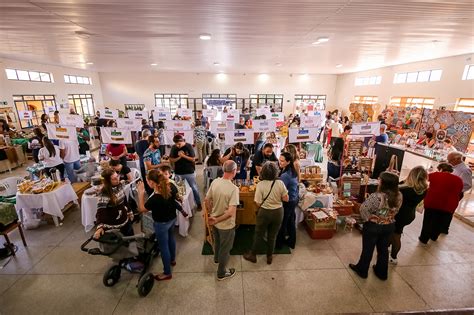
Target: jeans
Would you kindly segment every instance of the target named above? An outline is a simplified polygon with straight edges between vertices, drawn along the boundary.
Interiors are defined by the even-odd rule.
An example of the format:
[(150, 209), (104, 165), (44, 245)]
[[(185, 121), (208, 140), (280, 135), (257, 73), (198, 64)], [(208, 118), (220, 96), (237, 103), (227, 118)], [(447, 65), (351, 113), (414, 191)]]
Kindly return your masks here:
[(176, 177), (177, 179), (186, 180), (190, 186), (193, 192), (195, 202), (198, 208), (201, 207), (201, 203), (198, 185), (197, 185), (195, 173), (191, 173), (193, 174), (179, 174), (181, 175), (176, 174)]
[(167, 222), (154, 222), (155, 235), (160, 249), (162, 261), (164, 268), (164, 275), (171, 275), (171, 262), (176, 260), (176, 242), (174, 234), (174, 229), (176, 218), (175, 218)]
[(436, 241), (443, 230), (448, 226), (452, 219), (453, 215), (452, 213), (447, 212), (435, 209), (425, 208), (424, 212), (422, 228), (419, 238), (420, 242), (426, 243), (430, 240)]
[(283, 208), (271, 210), (260, 208), (257, 215), (256, 222), (254, 240), (252, 248), (252, 253), (256, 254), (256, 250), (259, 242), (265, 242), (264, 237), (267, 233), (267, 246), (266, 255), (272, 255), (274, 250), (277, 235), (282, 223), (283, 217)]
[(74, 171), (80, 169), (81, 165), (79, 160), (76, 160), (78, 161), (68, 163), (64, 162), (65, 170), (68, 178), (71, 183), (75, 183), (77, 180), (76, 175)]
[(198, 163), (203, 163), (204, 160), (207, 154), (206, 153), (206, 143), (204, 142), (196, 142), (196, 150), (198, 158)]
[(371, 222), (367, 222), (363, 225), (362, 248), (362, 252), (358, 263), (356, 266), (361, 275), (367, 275), (375, 247), (377, 250), (377, 259), (375, 267), (375, 271), (378, 277), (386, 280), (388, 273), (388, 263), (389, 257), (388, 248), (391, 236), (394, 231), (394, 224), (376, 224)]
[(216, 261), (220, 264), (218, 266), (217, 277), (223, 277), (225, 276), (227, 264), (230, 257), (230, 252), (233, 246), (235, 235), (235, 228), (226, 230), (220, 229), (213, 227), (214, 241), (215, 245), (214, 252), (214, 261)]
[[(294, 248), (296, 243), (296, 216), (295, 209), (298, 201), (296, 200), (287, 202), (283, 202), (283, 206), (284, 212), (283, 219), (280, 230), (279, 230), (276, 242), (276, 247), (281, 248), (285, 242), (290, 248)], [(288, 236), (288, 239), (285, 238)]]

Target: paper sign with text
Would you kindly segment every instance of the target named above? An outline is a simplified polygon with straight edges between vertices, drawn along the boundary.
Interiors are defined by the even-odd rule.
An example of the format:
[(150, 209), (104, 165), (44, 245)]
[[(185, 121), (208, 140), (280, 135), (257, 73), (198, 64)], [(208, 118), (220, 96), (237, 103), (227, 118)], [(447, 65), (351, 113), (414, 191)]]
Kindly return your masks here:
[(33, 118), (33, 116), (32, 111), (18, 111), (19, 116), (20, 120), (28, 120)]
[(256, 113), (257, 116), (261, 116), (264, 115), (267, 117), (265, 118), (269, 118), (271, 114), (271, 112), (270, 108), (264, 107), (262, 108), (257, 108)]
[(59, 117), (59, 121), (61, 125), (71, 126), (83, 128), (84, 126), (84, 121), (81, 115), (75, 115), (60, 113)]
[(165, 124), (165, 128), (168, 130), (176, 130), (178, 131), (191, 130), (191, 121), (187, 120), (168, 120), (163, 124)]
[(253, 120), (252, 125), (254, 132), (275, 132), (276, 130), (276, 120), (268, 119), (264, 119), (266, 120)]
[(132, 131), (141, 131), (142, 129), (142, 124), (141, 120), (126, 118), (119, 118), (116, 120), (117, 124), (117, 128), (122, 129), (128, 129)]
[(47, 106), (49, 107), (45, 107), (45, 110), (46, 114), (54, 114), (54, 113), (56, 110), (57, 109), (53, 106)]
[(159, 112), (155, 111), (154, 113), (153, 111), (153, 119), (155, 122), (158, 121), (164, 121), (171, 120), (171, 113), (169, 112)]
[(267, 118), (270, 118), (277, 121), (278, 122), (284, 122), (284, 114), (281, 112), (273, 112), (275, 113), (271, 113), (269, 117), (268, 115)]
[(288, 129), (289, 133), (289, 143), (310, 142), (317, 141), (317, 137), (319, 132), (319, 128), (290, 128)]
[(214, 120), (210, 122), (210, 129), (213, 134), (224, 133), (225, 131), (234, 130), (235, 128), (235, 123), (231, 121), (232, 122), (222, 121), (214, 121)]
[(368, 135), (366, 136), (372, 135), (379, 136), (380, 134), (380, 122), (369, 122), (365, 123), (353, 123), (352, 125), (352, 129), (351, 134), (356, 135)]
[(217, 109), (203, 109), (202, 112), (203, 116), (207, 118), (215, 118), (217, 115), (217, 111), (218, 113)]
[(238, 142), (240, 142), (244, 144), (254, 144), (254, 131), (250, 129), (240, 129), (242, 130), (226, 131), (225, 134), (225, 145), (233, 145)]
[(147, 119), (148, 121), (149, 116), (148, 111), (135, 111), (129, 110), (128, 112), (127, 110), (128, 116), (131, 119)]
[(102, 127), (100, 128), (101, 132), (101, 135), (102, 143), (107, 144), (111, 143), (116, 144), (130, 144), (134, 143), (132, 141), (131, 131), (132, 130), (107, 127)]
[(112, 109), (101, 109), (103, 110), (99, 110), (100, 114), (100, 118), (107, 119), (116, 119), (119, 117), (118, 110)]
[(191, 145), (194, 141), (194, 131), (192, 130), (164, 130), (164, 145), (174, 145), (173, 141), (173, 137), (177, 134), (178, 134), (182, 135), (187, 143), (191, 143)]
[(76, 127), (72, 126), (59, 125), (55, 124), (46, 124), (48, 138), (52, 139), (68, 141), (77, 141), (77, 138)]
[(318, 116), (309, 115), (307, 116), (303, 115), (300, 120), (301, 124), (300, 123), (301, 127), (306, 128), (321, 128), (321, 118), (318, 114)]
[(178, 116), (183, 117), (192, 118), (193, 116), (193, 114), (192, 109), (184, 108), (178, 108), (177, 110)]
[(159, 107), (155, 107), (154, 110), (154, 112), (166, 112), (170, 113), (170, 109), (168, 108)]
[(235, 115), (235, 113), (222, 113), (221, 115), (221, 119), (222, 121), (231, 122), (235, 124), (239, 123), (240, 115)]

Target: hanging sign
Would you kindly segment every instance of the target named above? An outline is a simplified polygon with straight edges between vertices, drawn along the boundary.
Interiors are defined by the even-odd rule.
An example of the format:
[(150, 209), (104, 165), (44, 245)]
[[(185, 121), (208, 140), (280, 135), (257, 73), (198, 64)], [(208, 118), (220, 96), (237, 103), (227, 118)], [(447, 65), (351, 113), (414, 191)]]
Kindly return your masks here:
[(33, 118), (33, 116), (32, 111), (18, 111), (19, 116), (20, 120), (29, 120)]
[(321, 128), (321, 118), (318, 114), (318, 116), (308, 115), (309, 116), (303, 115), (300, 119), (300, 126), (304, 128)]
[(46, 114), (51, 115), (49, 114), (54, 114), (54, 113), (56, 110), (57, 109), (53, 106), (48, 106), (44, 108), (46, 109), (45, 110)]
[(119, 117), (118, 110), (110, 109), (101, 109), (103, 110), (99, 110), (100, 114), (100, 118), (107, 119), (116, 119)]
[(222, 121), (218, 121), (212, 120), (214, 121), (211, 121), (210, 129), (213, 134), (223, 133), (226, 131), (231, 131), (235, 129), (235, 123), (231, 121), (232, 122)]
[(312, 142), (317, 141), (318, 132), (319, 132), (318, 128), (290, 128), (288, 129), (289, 133), (289, 143), (308, 142)]
[(235, 115), (237, 114), (234, 112), (229, 112), (227, 113), (222, 113), (221, 116), (221, 120), (223, 121), (232, 122), (235, 124), (239, 124), (240, 114)]
[(83, 128), (84, 128), (84, 121), (82, 117), (83, 116), (77, 115), (65, 114), (61, 113), (59, 116), (59, 121), (61, 125), (72, 126)]
[(225, 99), (203, 99), (203, 104), (209, 106), (213, 106), (220, 107), (228, 105), (230, 102), (229, 100)]
[(154, 112), (166, 112), (170, 113), (170, 109), (168, 108), (159, 107), (155, 107), (154, 110)]
[(352, 129), (351, 134), (354, 135), (372, 135), (379, 136), (380, 134), (380, 122), (369, 122), (365, 123), (353, 123), (352, 125)]
[(241, 130), (227, 131), (225, 133), (225, 145), (233, 145), (238, 142), (240, 142), (244, 144), (254, 144), (254, 130), (248, 129), (239, 129)]
[(266, 116), (267, 119), (270, 118), (277, 121), (278, 122), (284, 122), (284, 114), (281, 112), (272, 112), (274, 113), (270, 113), (270, 116)]
[(171, 113), (169, 112), (163, 112), (165, 111), (160, 112), (154, 111), (153, 114), (153, 120), (156, 121), (162, 121), (171, 120)]
[(256, 132), (275, 132), (276, 130), (276, 120), (267, 119), (265, 120), (253, 120), (252, 123), (252, 127), (255, 133)]
[(271, 114), (271, 112), (270, 108), (266, 107), (261, 107), (263, 108), (257, 108), (256, 113), (257, 116), (260, 116), (265, 115), (267, 119), (268, 118), (269, 118)]
[(187, 143), (193, 143), (194, 141), (194, 131), (192, 130), (178, 130), (180, 131), (174, 130), (164, 130), (163, 135), (164, 133), (164, 145), (174, 145), (173, 138), (174, 136), (178, 134), (183, 136), (183, 137)]
[(168, 120), (166, 121), (165, 122), (165, 128), (168, 130), (174, 130), (178, 131), (191, 130), (191, 121), (187, 120)]
[(178, 108), (177, 111), (178, 116), (185, 118), (192, 118), (193, 114), (192, 109), (184, 108)]
[(128, 116), (131, 119), (148, 119), (149, 116), (148, 111), (135, 111), (129, 110), (128, 112), (127, 110)]
[(137, 119), (123, 118), (117, 118), (116, 122), (117, 124), (117, 128), (122, 129), (127, 129), (133, 131), (141, 131), (142, 129), (142, 121)]
[(207, 118), (214, 118), (216, 117), (218, 112), (217, 109), (203, 109), (202, 111), (202, 115)]
[(48, 138), (53, 139), (60, 140), (73, 141), (77, 141), (77, 138), (76, 127), (72, 126), (59, 125), (55, 124), (46, 124)]
[(100, 128), (101, 132), (101, 135), (102, 143), (107, 144), (111, 143), (114, 144), (132, 144), (133, 142), (132, 143), (131, 131), (127, 129), (123, 129), (107, 127), (102, 127)]

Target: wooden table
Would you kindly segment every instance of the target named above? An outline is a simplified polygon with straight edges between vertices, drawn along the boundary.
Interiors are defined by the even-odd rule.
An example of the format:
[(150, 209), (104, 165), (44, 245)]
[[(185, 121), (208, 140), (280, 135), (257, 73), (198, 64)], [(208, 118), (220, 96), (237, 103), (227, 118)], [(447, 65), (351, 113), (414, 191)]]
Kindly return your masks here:
[(237, 225), (243, 224), (244, 225), (256, 225), (256, 214), (258, 209), (254, 201), (255, 192), (240, 192), (239, 197), (240, 201), (240, 205), (237, 207), (236, 222)]

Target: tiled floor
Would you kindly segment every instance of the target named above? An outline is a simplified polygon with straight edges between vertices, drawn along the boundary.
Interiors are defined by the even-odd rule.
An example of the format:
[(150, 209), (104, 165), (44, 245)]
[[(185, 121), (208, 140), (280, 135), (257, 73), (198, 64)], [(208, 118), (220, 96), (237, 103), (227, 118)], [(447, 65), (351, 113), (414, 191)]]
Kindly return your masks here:
[[(357, 261), (361, 247), (361, 237), (359, 232), (338, 232), (334, 238), (329, 240), (311, 240), (302, 228), (298, 229), (297, 247), (291, 255), (276, 256), (272, 265), (267, 265), (262, 258), (257, 264), (248, 263), (239, 256), (232, 256), (230, 266), (237, 268), (236, 277), (219, 283), (214, 276), (216, 268), (211, 257), (200, 255), (203, 237), (203, 221), (199, 213), (194, 217), (188, 238), (177, 236), (178, 248), (177, 264), (171, 281), (157, 283), (148, 297), (140, 299), (135, 288), (137, 276), (124, 273), (119, 283), (111, 289), (102, 286), (102, 275), (110, 264), (108, 258), (88, 255), (80, 251), (79, 246), (87, 237), (82, 227), (79, 209), (73, 209), (66, 214), (63, 226), (43, 225), (39, 229), (26, 231), (28, 248), (23, 247), (16, 232), (11, 235), (19, 248), (17, 255), (0, 272), (0, 314), (83, 314), (101, 314), (198, 313), (255, 314), (367, 312), (412, 311), (474, 307), (474, 229), (457, 219), (453, 220), (450, 234), (425, 247), (420, 246), (417, 241), (422, 219), (421, 215), (408, 227), (402, 239), (403, 243), (398, 266), (390, 266), (389, 280), (383, 283), (372, 274), (365, 280), (359, 278), (347, 267), (348, 263)], [(152, 268), (155, 273), (163, 269), (160, 259), (156, 259)], [(474, 203), (469, 201), (474, 198), (467, 195), (466, 207)]]

